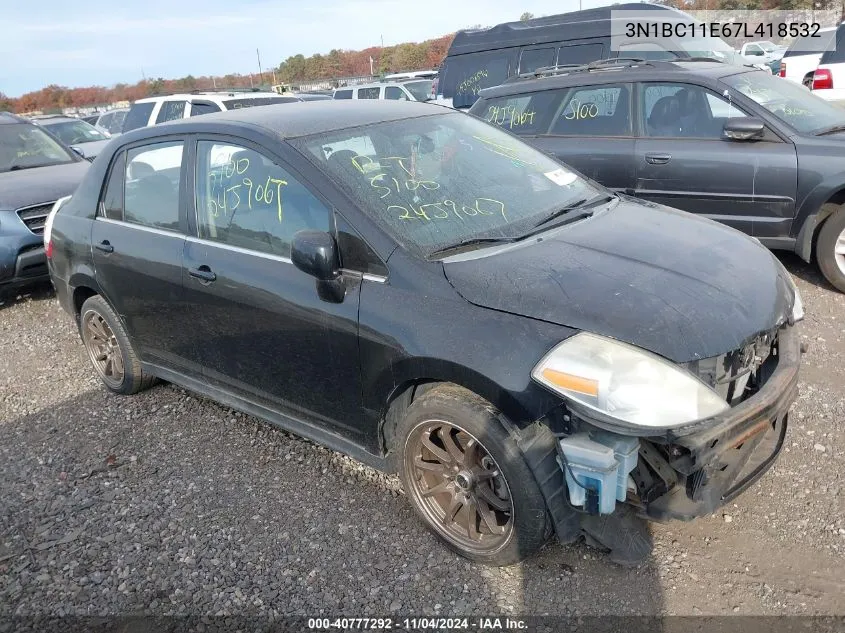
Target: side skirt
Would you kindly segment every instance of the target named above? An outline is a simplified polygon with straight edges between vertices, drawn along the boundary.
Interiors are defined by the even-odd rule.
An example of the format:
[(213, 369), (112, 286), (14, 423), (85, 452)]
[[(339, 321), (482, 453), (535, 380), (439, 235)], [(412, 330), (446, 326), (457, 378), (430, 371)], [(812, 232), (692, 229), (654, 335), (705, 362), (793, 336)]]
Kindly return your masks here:
[(373, 454), (353, 442), (303, 420), (284, 414), (222, 389), (213, 387), (202, 381), (163, 367), (148, 363), (141, 363), (143, 371), (156, 376), (165, 381), (178, 385), (221, 404), (259, 418), (278, 427), (348, 456), (371, 467), (384, 472), (389, 471), (388, 462), (384, 457)]

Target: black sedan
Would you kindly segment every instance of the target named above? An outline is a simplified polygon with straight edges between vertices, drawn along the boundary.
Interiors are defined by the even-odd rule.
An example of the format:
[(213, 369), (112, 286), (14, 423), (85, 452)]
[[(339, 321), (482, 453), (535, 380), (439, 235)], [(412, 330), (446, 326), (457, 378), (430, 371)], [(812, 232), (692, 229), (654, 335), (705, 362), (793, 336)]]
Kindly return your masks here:
[(237, 110), (123, 134), (94, 164), (75, 195), (52, 216), (47, 240), (52, 278), (63, 306), (75, 318), (93, 366), (109, 390), (133, 394), (162, 378), (284, 427), (376, 467), (399, 472), (409, 499), (425, 523), (452, 548), (473, 560), (506, 565), (535, 552), (554, 531), (565, 542), (586, 532), (621, 562), (635, 560), (649, 551), (643, 519), (686, 519), (711, 512), (762, 476), (782, 447), (789, 407), (796, 396), (802, 304), (789, 275), (765, 247), (731, 228), (667, 208), (617, 196), (492, 125), (444, 108), (419, 103), (330, 101)]

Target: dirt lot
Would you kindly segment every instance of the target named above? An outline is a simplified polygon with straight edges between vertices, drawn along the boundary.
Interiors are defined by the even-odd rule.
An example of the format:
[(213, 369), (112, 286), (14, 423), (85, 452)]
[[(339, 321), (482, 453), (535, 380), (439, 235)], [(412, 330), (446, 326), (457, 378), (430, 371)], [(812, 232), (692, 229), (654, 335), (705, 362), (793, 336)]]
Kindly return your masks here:
[(474, 565), (448, 552), (417, 521), (401, 495), (397, 479), (377, 474), (353, 461), (169, 385), (129, 399), (109, 395), (94, 376), (71, 321), (48, 291), (43, 289), (0, 306), (0, 618), (13, 614), (244, 613), (380, 615), (399, 614), (845, 614), (845, 298), (822, 281), (816, 269), (790, 256), (782, 258), (801, 286), (808, 315), (802, 331), (809, 349), (784, 453), (768, 476), (723, 511), (689, 524), (653, 525), (656, 547), (651, 561), (636, 569), (622, 569), (584, 545), (552, 545), (523, 565), (497, 570)]

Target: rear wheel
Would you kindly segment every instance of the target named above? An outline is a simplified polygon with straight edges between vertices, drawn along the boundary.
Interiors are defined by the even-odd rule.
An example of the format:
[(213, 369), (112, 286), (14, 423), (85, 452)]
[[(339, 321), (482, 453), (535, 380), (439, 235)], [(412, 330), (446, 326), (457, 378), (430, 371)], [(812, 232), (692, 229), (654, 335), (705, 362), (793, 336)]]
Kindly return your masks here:
[(442, 385), (426, 393), (412, 403), (399, 429), (401, 452), (400, 476), (407, 494), (415, 510), (429, 528), (453, 550), (471, 560), (497, 565), (514, 564), (541, 549), (550, 531), (549, 517), (540, 490), (515, 441), (505, 429), (491, 405), (473, 393), (453, 385)]
[(113, 392), (126, 395), (133, 394), (149, 387), (155, 382), (155, 378), (144, 373), (123, 326), (116, 314), (102, 297), (96, 295), (88, 298), (83, 304), (80, 313), (80, 333), (91, 363), (102, 381)]
[(845, 292), (845, 209), (841, 209), (825, 221), (819, 234), (816, 245), (816, 256), (820, 269), (828, 281), (841, 292)]

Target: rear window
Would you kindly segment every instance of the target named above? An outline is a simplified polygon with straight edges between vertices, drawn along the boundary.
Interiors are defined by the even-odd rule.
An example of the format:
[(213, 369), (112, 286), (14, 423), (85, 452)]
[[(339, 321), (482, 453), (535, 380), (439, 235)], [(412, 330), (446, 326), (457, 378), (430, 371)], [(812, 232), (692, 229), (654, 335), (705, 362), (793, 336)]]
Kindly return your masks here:
[(123, 126), (122, 131), (126, 132), (147, 126), (151, 114), (155, 104), (152, 102), (136, 103), (132, 105), (126, 116)]
[(831, 44), (836, 30), (835, 29), (818, 33), (816, 37), (809, 36), (805, 37), (799, 37), (792, 42), (785, 53), (783, 58), (802, 55), (819, 54), (826, 50)]
[(845, 62), (845, 28), (841, 26), (836, 29), (835, 35), (830, 44), (821, 57), (820, 64), (840, 63)]
[(380, 93), (380, 87), (371, 87), (369, 88), (362, 88), (358, 89), (357, 95), (358, 99), (379, 99)]
[(280, 96), (278, 97), (263, 97), (251, 98), (231, 99), (222, 101), (227, 110), (258, 106), (286, 103), (297, 102), (297, 98)]
[(464, 108), (469, 107), (478, 99), (478, 94), (481, 89), (502, 84), (516, 69), (518, 48), (507, 49), (467, 54), (450, 57), (446, 59), (440, 85), (444, 97), (453, 99), (453, 106), (457, 108)]

